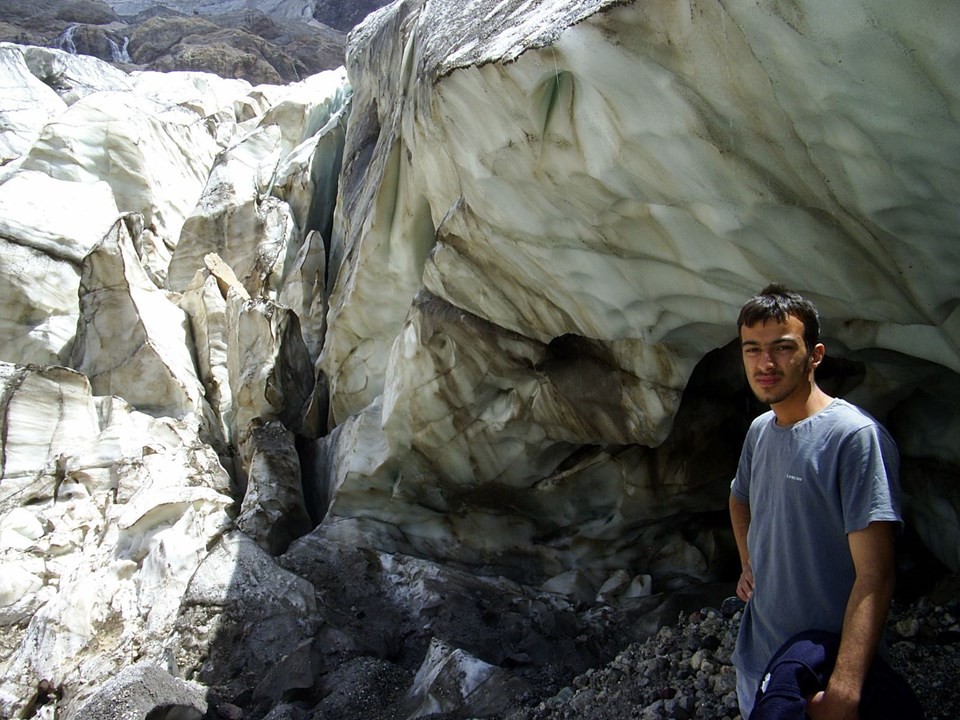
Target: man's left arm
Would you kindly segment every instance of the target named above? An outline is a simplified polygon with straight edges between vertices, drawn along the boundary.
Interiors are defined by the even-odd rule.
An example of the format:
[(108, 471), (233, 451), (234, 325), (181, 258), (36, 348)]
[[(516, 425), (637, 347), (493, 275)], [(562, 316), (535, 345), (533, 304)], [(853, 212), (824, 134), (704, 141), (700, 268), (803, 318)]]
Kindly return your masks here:
[(891, 602), (895, 579), (895, 557), (894, 522), (873, 522), (863, 529), (847, 535), (856, 575), (846, 606), (837, 661), (825, 691), (814, 695), (806, 711), (812, 720), (857, 720), (857, 710), (864, 680), (878, 648)]

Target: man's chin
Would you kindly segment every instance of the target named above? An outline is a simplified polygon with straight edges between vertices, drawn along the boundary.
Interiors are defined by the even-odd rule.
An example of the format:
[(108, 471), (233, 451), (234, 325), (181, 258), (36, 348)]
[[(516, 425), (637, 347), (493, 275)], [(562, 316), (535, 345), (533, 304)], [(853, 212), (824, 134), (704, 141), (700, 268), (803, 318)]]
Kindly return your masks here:
[(768, 405), (774, 405), (783, 400), (784, 396), (776, 391), (753, 387), (753, 391), (755, 396), (759, 402)]

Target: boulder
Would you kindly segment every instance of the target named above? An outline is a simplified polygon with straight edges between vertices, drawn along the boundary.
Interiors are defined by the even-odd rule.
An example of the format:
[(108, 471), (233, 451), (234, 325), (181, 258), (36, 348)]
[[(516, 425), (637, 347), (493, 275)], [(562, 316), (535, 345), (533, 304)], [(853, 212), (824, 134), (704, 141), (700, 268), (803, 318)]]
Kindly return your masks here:
[(167, 642), (168, 649), (183, 677), (196, 680), (211, 688), (220, 701), (235, 702), (240, 692), (252, 690), (255, 700), (279, 701), (289, 690), (312, 687), (313, 673), (310, 646), (320, 624), (313, 587), (307, 580), (277, 566), (273, 559), (252, 540), (241, 533), (235, 532), (227, 535), (212, 549), (197, 569), (186, 589), (174, 629)]
[(246, 478), (246, 489), (237, 520), (237, 527), (256, 542), (262, 548), (272, 555), (282, 554), (292, 541), (308, 533), (313, 526), (306, 510), (301, 483), (301, 468), (293, 434), (278, 421), (262, 421), (258, 418), (247, 427), (240, 443), (240, 451)]
[(439, 714), (452, 713), (474, 717), (492, 716), (512, 706), (529, 688), (521, 681), (511, 676), (507, 671), (484, 662), (439, 640), (434, 639), (408, 693), (408, 702), (412, 710), (407, 716), (408, 720)]
[(74, 717), (78, 720), (140, 720), (144, 718), (166, 718), (170, 720), (201, 720), (207, 710), (206, 689), (197, 684), (187, 682), (148, 662), (141, 662), (125, 668), (107, 682), (88, 700), (79, 709)]

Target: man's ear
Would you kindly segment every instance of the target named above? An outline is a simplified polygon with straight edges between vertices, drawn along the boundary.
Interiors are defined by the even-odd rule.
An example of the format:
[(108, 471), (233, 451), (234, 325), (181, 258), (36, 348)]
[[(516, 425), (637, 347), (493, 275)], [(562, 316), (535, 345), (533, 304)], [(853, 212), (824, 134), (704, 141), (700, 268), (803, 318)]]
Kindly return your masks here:
[(809, 360), (811, 369), (816, 369), (823, 360), (825, 356), (825, 345), (819, 342), (811, 351)]

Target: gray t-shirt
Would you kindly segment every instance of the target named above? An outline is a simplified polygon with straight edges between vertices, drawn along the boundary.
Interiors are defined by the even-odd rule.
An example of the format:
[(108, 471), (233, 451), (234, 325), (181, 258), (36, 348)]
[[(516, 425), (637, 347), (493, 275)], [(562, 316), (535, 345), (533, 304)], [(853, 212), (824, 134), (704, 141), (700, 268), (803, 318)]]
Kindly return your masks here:
[(747, 434), (731, 492), (736, 499), (750, 504), (748, 546), (755, 582), (754, 593), (743, 614), (733, 661), (752, 675), (760, 675), (775, 652), (795, 633), (812, 628), (840, 633), (847, 601), (855, 574), (846, 534), (863, 529), (873, 521), (900, 521), (899, 456), (895, 444), (885, 429), (868, 414), (844, 400), (835, 399), (822, 411), (789, 427), (777, 427), (772, 410), (755, 419)]

